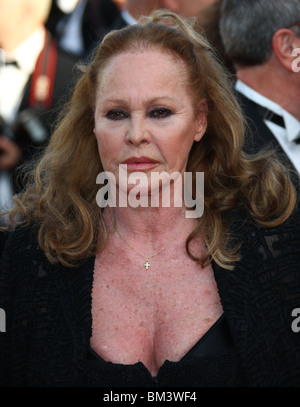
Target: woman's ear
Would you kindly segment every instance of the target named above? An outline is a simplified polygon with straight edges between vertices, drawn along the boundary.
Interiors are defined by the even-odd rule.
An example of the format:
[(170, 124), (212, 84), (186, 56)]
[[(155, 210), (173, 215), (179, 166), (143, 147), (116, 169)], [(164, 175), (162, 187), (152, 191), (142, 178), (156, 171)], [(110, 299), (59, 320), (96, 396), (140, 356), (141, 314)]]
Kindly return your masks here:
[(196, 112), (196, 125), (194, 141), (199, 142), (204, 135), (206, 131), (207, 127), (207, 120), (208, 110), (207, 101), (203, 98), (198, 104), (198, 106)]

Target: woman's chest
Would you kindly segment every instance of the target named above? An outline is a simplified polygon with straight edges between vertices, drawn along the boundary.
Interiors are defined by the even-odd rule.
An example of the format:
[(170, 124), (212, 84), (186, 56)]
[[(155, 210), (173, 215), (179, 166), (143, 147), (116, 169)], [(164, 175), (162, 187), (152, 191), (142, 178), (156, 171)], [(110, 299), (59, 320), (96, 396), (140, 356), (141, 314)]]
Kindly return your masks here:
[(141, 360), (153, 375), (166, 359), (175, 361), (181, 359), (188, 351), (222, 314), (222, 309), (212, 269), (210, 267), (203, 269), (194, 263), (185, 262), (171, 265), (160, 268), (161, 273), (139, 273), (127, 266), (127, 273), (121, 273), (113, 270), (113, 266), (109, 268), (101, 267), (95, 270), (92, 297), (92, 303), (93, 331), (91, 341), (92, 348), (104, 359), (116, 363), (131, 364)]

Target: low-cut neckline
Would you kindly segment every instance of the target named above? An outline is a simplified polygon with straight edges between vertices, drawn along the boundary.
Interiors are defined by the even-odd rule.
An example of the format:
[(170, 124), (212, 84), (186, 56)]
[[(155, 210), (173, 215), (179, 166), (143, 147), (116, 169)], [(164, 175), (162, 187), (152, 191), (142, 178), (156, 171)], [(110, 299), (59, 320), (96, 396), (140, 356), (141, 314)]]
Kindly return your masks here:
[(180, 360), (174, 362), (166, 359), (159, 368), (157, 373), (154, 377), (148, 369), (141, 360), (135, 363), (129, 364), (116, 363), (114, 362), (104, 360), (90, 345), (89, 350), (90, 354), (103, 363), (108, 363), (112, 365), (119, 366), (124, 366), (124, 368), (129, 367), (135, 367), (133, 366), (139, 367), (144, 370), (147, 374), (149, 376), (154, 380), (158, 377), (161, 371), (166, 364), (171, 363), (178, 363), (183, 362), (191, 356), (195, 351), (199, 347), (206, 342), (206, 341), (220, 325), (225, 319), (225, 315), (223, 312), (221, 315), (215, 322), (198, 340), (182, 357)]

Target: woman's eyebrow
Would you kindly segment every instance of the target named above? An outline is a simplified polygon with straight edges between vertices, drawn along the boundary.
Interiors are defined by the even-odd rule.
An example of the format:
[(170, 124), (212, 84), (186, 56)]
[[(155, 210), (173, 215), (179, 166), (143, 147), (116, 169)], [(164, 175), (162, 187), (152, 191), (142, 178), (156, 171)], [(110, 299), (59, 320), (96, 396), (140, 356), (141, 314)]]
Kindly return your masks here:
[[(174, 98), (171, 97), (167, 95), (163, 96), (160, 96), (148, 99), (145, 100), (144, 103), (148, 103), (153, 104), (151, 103), (156, 103), (164, 101), (174, 101)], [(119, 98), (107, 98), (109, 99), (105, 99), (103, 103), (112, 104), (127, 104), (128, 102), (127, 100)]]

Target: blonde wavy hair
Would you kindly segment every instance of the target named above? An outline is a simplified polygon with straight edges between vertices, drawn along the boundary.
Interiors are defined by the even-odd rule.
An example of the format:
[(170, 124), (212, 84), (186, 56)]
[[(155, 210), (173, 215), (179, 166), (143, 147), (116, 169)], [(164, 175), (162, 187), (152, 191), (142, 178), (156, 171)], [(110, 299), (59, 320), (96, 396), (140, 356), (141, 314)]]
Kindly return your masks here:
[[(94, 119), (95, 93), (103, 72), (112, 57), (131, 49), (153, 47), (181, 58), (185, 63), (189, 79), (190, 91), (196, 106), (197, 101), (205, 98), (208, 105), (208, 128), (200, 143), (194, 143), (190, 153), (187, 171), (205, 173), (204, 213), (197, 227), (187, 240), (186, 247), (190, 257), (204, 265), (211, 258), (224, 268), (231, 269), (239, 258), (239, 247), (231, 241), (225, 214), (232, 209), (243, 207), (260, 225), (275, 226), (285, 221), (292, 213), (296, 200), (296, 194), (286, 171), (271, 152), (248, 156), (242, 150), (245, 131), (244, 117), (231, 89), (231, 81), (208, 42), (193, 27), (191, 22), (167, 11), (155, 11), (151, 16), (140, 23), (108, 34), (97, 49), (92, 61), (83, 71), (77, 83), (71, 99), (66, 106), (47, 147), (35, 169), (31, 181), (24, 193), (15, 198), (15, 205), (10, 214), (11, 221), (22, 218), (21, 223), (27, 224), (31, 222), (37, 225), (39, 243), (51, 263), (58, 261), (67, 266), (76, 265), (95, 253), (97, 244), (104, 248), (107, 234), (101, 211), (96, 202), (97, 187), (95, 178), (103, 170), (94, 133)], [(189, 252), (189, 242), (200, 232), (207, 245), (207, 253), (198, 260)]]

